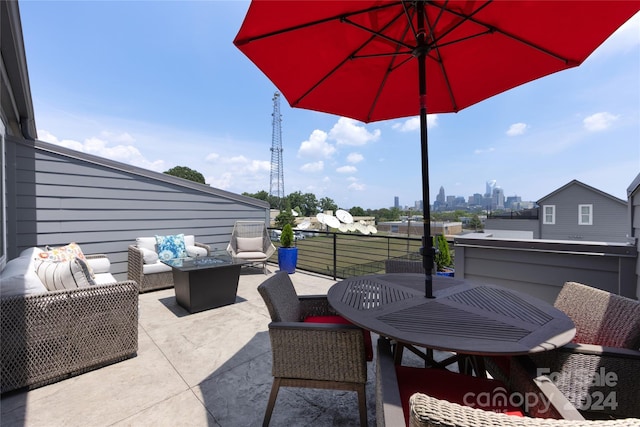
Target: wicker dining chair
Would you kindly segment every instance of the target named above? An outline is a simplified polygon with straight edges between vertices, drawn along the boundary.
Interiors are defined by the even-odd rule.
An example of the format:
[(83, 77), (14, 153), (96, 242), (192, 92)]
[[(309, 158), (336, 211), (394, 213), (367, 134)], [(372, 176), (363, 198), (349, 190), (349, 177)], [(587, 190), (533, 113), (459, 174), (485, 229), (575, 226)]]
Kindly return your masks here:
[(385, 262), (385, 273), (425, 273), (422, 260), (416, 260), (394, 259), (386, 259)]
[(304, 322), (305, 318), (323, 316), (337, 316), (328, 303), (326, 296), (298, 296), (288, 274), (284, 272), (278, 272), (264, 281), (258, 288), (273, 321), (268, 325), (272, 352), (272, 372), (274, 379), (263, 423), (268, 427), (280, 387), (299, 387), (356, 391), (358, 396), (360, 422), (362, 426), (367, 426), (367, 412), (365, 390), (367, 374), (365, 341), (363, 330), (355, 325), (331, 323), (314, 323)]
[(587, 418), (607, 416), (622, 417), (640, 417), (640, 301), (627, 298), (575, 282), (566, 282), (553, 305), (567, 314), (573, 321), (576, 327), (576, 335), (572, 342), (557, 350), (531, 355), (538, 368), (545, 370), (561, 391), (574, 406), (583, 409)]

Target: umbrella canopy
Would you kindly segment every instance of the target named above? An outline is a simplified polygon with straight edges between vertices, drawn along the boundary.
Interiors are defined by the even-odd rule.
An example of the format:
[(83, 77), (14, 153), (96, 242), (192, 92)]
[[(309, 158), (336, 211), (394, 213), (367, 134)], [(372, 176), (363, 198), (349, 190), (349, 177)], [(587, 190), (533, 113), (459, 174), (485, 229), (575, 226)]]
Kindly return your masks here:
[(282, 93), (292, 107), (304, 108), (348, 117), (368, 123), (374, 121), (420, 115), (425, 236), (423, 240), (425, 261), (427, 297), (430, 293), (433, 250), (430, 235), (429, 188), (426, 114), (458, 111), (514, 87), (552, 73), (579, 65), (612, 33), (640, 9), (639, 1), (588, 0), (584, 1), (493, 1), (489, 0), (445, 1), (268, 1), (261, 0), (252, 2), (234, 44), (257, 65)]

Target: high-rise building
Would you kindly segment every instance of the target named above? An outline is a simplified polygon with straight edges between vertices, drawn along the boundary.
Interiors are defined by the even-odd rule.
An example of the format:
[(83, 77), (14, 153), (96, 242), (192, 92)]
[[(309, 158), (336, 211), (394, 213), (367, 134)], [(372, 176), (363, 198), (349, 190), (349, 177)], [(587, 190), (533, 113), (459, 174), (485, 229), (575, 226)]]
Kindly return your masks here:
[(444, 186), (441, 186), (438, 194), (436, 197), (436, 201), (440, 203), (440, 204), (444, 204), (446, 200), (445, 195), (445, 191), (443, 187)]
[(396, 196), (394, 198), (394, 205), (393, 205), (395, 208), (399, 208), (399, 198), (400, 197)]
[(485, 197), (492, 197), (494, 188), (496, 187), (497, 181), (495, 180), (490, 180), (486, 182), (486, 186)]
[(493, 197), (493, 202), (492, 204), (495, 208), (500, 209), (504, 209), (504, 192), (501, 187), (497, 186), (493, 188), (492, 199)]

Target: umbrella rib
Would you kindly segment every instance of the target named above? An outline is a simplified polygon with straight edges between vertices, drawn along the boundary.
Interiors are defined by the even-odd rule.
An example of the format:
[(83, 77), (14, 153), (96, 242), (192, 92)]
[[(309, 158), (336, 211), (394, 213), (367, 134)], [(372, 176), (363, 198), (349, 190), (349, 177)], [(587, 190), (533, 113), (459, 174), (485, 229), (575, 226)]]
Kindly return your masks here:
[[(494, 0), (490, 0), (470, 14), (464, 14), (451, 9), (446, 8), (446, 5), (441, 5), (430, 3), (428, 5), (435, 7), (462, 18), (462, 21), (457, 25), (439, 37), (441, 38), (448, 34), (455, 28), (460, 25), (465, 21), (469, 21), (486, 28), (487, 32), (477, 34), (479, 35), (497, 33), (537, 50), (543, 53), (563, 62), (568, 65), (572, 63), (572, 61), (541, 46), (535, 44), (491, 25), (485, 23), (472, 17), (489, 4)], [(447, 43), (450, 44), (466, 40), (466, 38)]]
[[(378, 31), (367, 28), (348, 19), (348, 16), (357, 14), (353, 13), (349, 15), (344, 15), (339, 18), (341, 23), (346, 23), (372, 34), (370, 37), (350, 54), (341, 61), (332, 69), (315, 83), (296, 100), (290, 104), (293, 106), (297, 106), (301, 101), (303, 99), (312, 92), (327, 79), (340, 68), (349, 60), (360, 58), (374, 57), (370, 55), (357, 56), (357, 52), (361, 50), (368, 44), (377, 37), (380, 37), (404, 47), (413, 48), (410, 46), (406, 46), (404, 43), (386, 36), (381, 33), (394, 23), (403, 14), (399, 14), (394, 17)], [(390, 53), (386, 55), (395, 55), (399, 53)], [(374, 56), (385, 56), (384, 54)]]
[(340, 19), (342, 22), (347, 23), (366, 32), (370, 33), (375, 36), (386, 40), (409, 49), (413, 49), (415, 46), (408, 45), (404, 42), (400, 40), (395, 39), (381, 32), (384, 31), (388, 28), (398, 19), (404, 14), (402, 12), (394, 17), (385, 25), (381, 29), (377, 31), (352, 21), (345, 17)]
[(258, 40), (286, 33), (321, 24), (336, 20), (342, 20), (347, 18), (350, 16), (361, 14), (384, 9), (396, 6), (393, 4), (384, 4), (353, 12), (325, 18), (301, 24), (286, 28), (247, 38), (234, 41), (234, 44), (238, 47)]

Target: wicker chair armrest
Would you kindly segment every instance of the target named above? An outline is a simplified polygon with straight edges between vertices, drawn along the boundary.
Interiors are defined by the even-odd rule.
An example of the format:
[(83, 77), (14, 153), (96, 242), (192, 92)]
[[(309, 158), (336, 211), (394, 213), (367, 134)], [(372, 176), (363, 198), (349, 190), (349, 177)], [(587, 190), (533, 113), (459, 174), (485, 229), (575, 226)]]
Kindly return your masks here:
[(316, 316), (337, 315), (337, 312), (332, 308), (327, 299), (327, 295), (304, 295), (298, 297), (300, 304), (300, 312), (302, 319), (311, 316)]
[(640, 395), (640, 372), (638, 368), (640, 360), (640, 352), (633, 350), (581, 344), (572, 344), (553, 351), (530, 355), (540, 372), (548, 377), (576, 408), (581, 409), (587, 418), (609, 416), (617, 418), (628, 417), (640, 417), (640, 409), (636, 398)]
[(85, 254), (85, 258), (88, 259), (94, 259), (107, 258), (109, 257), (105, 254)]
[(577, 420), (554, 420), (539, 418), (518, 417), (490, 411), (468, 407), (442, 400), (421, 393), (417, 393), (410, 397), (410, 427), (433, 427), (438, 426), (461, 427), (495, 427), (499, 426), (510, 427), (532, 427), (536, 426), (543, 427), (624, 427), (637, 426), (640, 420), (634, 419), (605, 420), (601, 421)]
[(207, 256), (211, 255), (211, 249), (209, 245), (201, 243), (196, 241), (195, 243), (194, 241), (195, 246), (203, 248), (207, 250)]
[(380, 337), (377, 344), (376, 379), (376, 419), (378, 427), (389, 426), (401, 426), (405, 425), (405, 421), (399, 389), (394, 360), (391, 349), (391, 345), (388, 339)]
[(639, 361), (640, 361), (640, 351), (631, 349), (611, 347), (602, 346), (590, 344), (569, 343), (558, 349), (559, 352), (566, 353), (586, 354), (604, 357), (609, 357), (633, 359)]
[(584, 420), (584, 418), (574, 406), (562, 393), (552, 381), (540, 372), (538, 368), (528, 356), (517, 356), (510, 358), (510, 370), (507, 383), (511, 391), (530, 398), (527, 402), (527, 411), (531, 416), (539, 418), (548, 418), (574, 420)]
[(367, 377), (364, 337), (361, 329), (352, 325), (314, 324), (308, 324), (296, 322), (273, 322), (268, 325), (273, 357), (272, 373), (276, 377), (310, 379), (314, 380), (348, 382), (365, 384)]
[(133, 245), (128, 245), (128, 274), (127, 276), (128, 280), (133, 280), (140, 284), (143, 283), (144, 272), (143, 274), (144, 257), (143, 252), (137, 246)]

